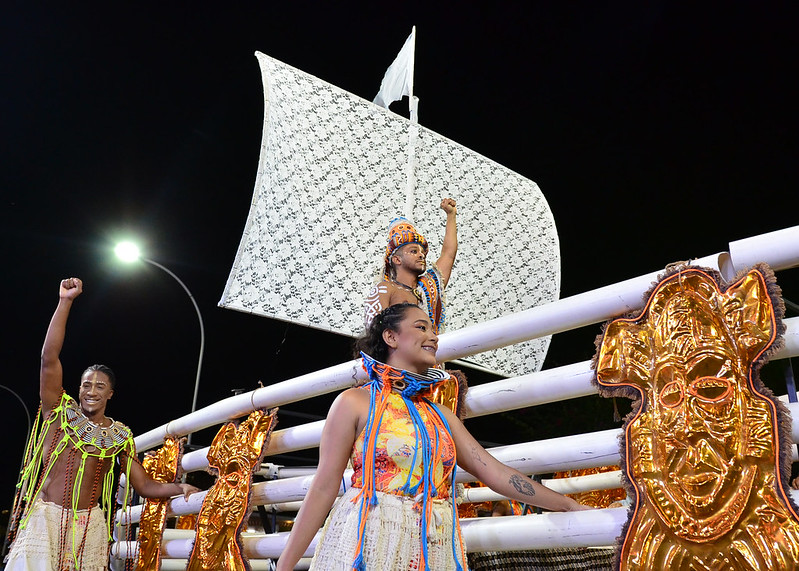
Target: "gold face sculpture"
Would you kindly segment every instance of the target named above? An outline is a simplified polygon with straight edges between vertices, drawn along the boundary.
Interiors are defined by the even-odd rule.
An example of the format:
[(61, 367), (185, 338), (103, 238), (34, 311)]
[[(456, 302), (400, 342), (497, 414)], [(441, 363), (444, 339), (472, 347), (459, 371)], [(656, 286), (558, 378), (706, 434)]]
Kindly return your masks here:
[[(147, 499), (143, 507), (140, 520), (138, 537), (139, 549), (134, 571), (156, 571), (160, 568), (161, 548), (161, 541), (168, 508), (169, 499)], [(174, 482), (177, 477), (182, 453), (183, 439), (167, 437), (163, 445), (158, 451), (148, 453), (143, 460), (142, 465), (146, 473), (155, 481), (165, 483)]]
[(787, 497), (780, 473), (780, 445), (779, 417), (785, 411), (759, 381), (757, 372), (779, 333), (780, 316), (768, 289), (774, 275), (762, 265), (722, 292), (714, 274), (695, 268), (682, 269), (660, 281), (654, 288), (642, 313), (635, 318), (613, 320), (605, 330), (597, 360), (597, 379), (603, 396), (628, 396), (641, 400), (641, 407), (626, 424), (624, 457), (627, 473), (637, 497), (618, 555), (620, 569), (795, 569), (799, 558), (799, 518)]
[(215, 437), (208, 453), (209, 466), (218, 473), (218, 479), (206, 495), (197, 522), (195, 542), (186, 571), (213, 571), (223, 569), (227, 571), (246, 571), (247, 567), (240, 544), (240, 533), (249, 513), (249, 502), (253, 473), (257, 470), (276, 420), (277, 408), (269, 412), (257, 410), (237, 427), (231, 422), (222, 427)]

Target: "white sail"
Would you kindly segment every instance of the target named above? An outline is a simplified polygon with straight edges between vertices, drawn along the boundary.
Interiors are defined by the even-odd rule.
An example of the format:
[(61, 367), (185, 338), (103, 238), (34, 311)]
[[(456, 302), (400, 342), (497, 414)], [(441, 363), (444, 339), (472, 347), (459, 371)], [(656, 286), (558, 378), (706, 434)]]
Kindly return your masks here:
[[(404, 210), (409, 121), (372, 103), (258, 52), (263, 79), (265, 106), (261, 153), (250, 213), (220, 306), (347, 335), (358, 335), (363, 329), (363, 299), (375, 281), (385, 248), (388, 220)], [(437, 258), (443, 238), (446, 215), (438, 208), (441, 198), (451, 196), (457, 200), (459, 250), (447, 292), (445, 330), (451, 330), (557, 300), (560, 283), (559, 245), (554, 220), (544, 197), (536, 183), (422, 126), (417, 126), (413, 222), (430, 244), (429, 262)], [(485, 367), (511, 377), (540, 369), (549, 344), (549, 337), (476, 355), (472, 360)]]

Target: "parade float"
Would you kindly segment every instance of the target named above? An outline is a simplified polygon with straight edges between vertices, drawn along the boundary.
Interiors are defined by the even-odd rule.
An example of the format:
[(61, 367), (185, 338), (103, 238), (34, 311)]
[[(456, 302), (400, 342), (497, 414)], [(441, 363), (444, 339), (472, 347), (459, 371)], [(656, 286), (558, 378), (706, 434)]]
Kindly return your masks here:
[[(708, 560), (708, 569), (794, 568), (799, 557), (796, 508), (787, 490), (786, 468), (797, 453), (789, 439), (798, 440), (799, 404), (772, 397), (758, 381), (757, 371), (766, 358), (783, 359), (799, 355), (799, 318), (784, 318), (773, 274), (799, 265), (799, 226), (732, 242), (726, 250), (559, 300), (560, 263), (555, 223), (541, 190), (531, 181), (419, 125), (413, 113), (409, 120), (265, 55), (257, 54), (264, 82), (264, 122), (261, 154), (249, 217), (220, 306), (354, 336), (362, 329), (362, 302), (378, 271), (386, 223), (400, 213), (421, 225), (431, 243), (441, 243), (443, 224), (432, 223), (440, 197), (452, 194), (463, 205), (458, 222), (462, 240), (456, 276), (447, 290), (446, 331), (440, 336), (438, 357), (443, 363), (458, 359), (507, 377), (469, 388), (464, 405), (466, 419), (592, 395), (631, 397), (635, 404), (623, 428), (491, 448), (494, 457), (528, 475), (545, 475), (544, 483), (561, 493), (582, 494), (626, 486), (632, 505), (580, 512), (461, 519), (463, 535), (470, 554), (615, 547), (615, 566), (627, 569), (669, 568)], [(269, 569), (285, 544), (287, 533), (244, 533), (240, 515), (262, 505), (274, 512), (295, 513), (314, 475), (272, 464), (265, 482), (252, 483), (253, 472), (272, 455), (318, 447), (324, 420), (273, 431), (272, 416), (258, 434), (226, 424), (264, 411), (347, 388), (366, 378), (358, 359), (224, 399), (135, 437), (139, 453), (200, 430), (221, 426), (212, 447), (174, 455), (184, 473), (212, 468), (237, 491), (222, 499), (217, 488), (167, 505), (170, 516), (199, 515), (195, 530), (162, 530), (162, 523), (138, 526), (152, 508), (137, 506), (117, 515), (118, 531), (111, 555), (116, 565), (133, 562), (146, 544), (148, 560), (165, 569), (206, 568), (227, 549), (231, 568)], [(607, 321), (595, 360), (541, 370), (551, 335)], [(485, 488), (465, 487), (463, 501), (480, 502), (501, 499)], [(227, 511), (238, 516), (224, 525), (208, 525)], [(583, 474), (555, 479), (548, 475), (569, 470)], [(214, 543), (212, 528), (224, 528), (225, 538)], [(457, 481), (468, 484), (474, 478), (461, 471)], [(135, 540), (145, 529), (150, 533), (145, 542)], [(347, 472), (340, 493), (351, 483)]]

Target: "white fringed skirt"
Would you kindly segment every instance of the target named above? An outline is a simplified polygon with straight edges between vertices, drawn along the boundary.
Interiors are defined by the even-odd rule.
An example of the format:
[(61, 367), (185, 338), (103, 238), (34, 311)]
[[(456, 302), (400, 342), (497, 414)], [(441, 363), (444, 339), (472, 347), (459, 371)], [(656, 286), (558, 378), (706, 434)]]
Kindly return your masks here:
[[(425, 568), (421, 548), (421, 503), (410, 497), (376, 492), (378, 503), (370, 508), (367, 518), (363, 551), (364, 561), (368, 570), (392, 571), (399, 570), (421, 570)], [(360, 488), (351, 488), (336, 503), (327, 519), (311, 565), (313, 571), (351, 570), (358, 545), (359, 526), (358, 521), (360, 501), (352, 502), (359, 492)], [(452, 504), (447, 500), (434, 500), (427, 538), (428, 568), (437, 571), (457, 570), (455, 559), (456, 555), (463, 569), (467, 570), (457, 528), (455, 532), (455, 555), (453, 553), (453, 527)]]

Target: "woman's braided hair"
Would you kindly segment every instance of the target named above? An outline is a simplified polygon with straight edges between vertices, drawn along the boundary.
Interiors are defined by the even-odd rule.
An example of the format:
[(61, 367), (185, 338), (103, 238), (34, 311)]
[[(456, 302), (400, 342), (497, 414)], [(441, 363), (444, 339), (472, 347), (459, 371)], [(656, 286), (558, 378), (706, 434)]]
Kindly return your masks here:
[(406, 311), (411, 308), (419, 308), (414, 304), (406, 302), (390, 306), (376, 315), (363, 335), (355, 341), (354, 350), (354, 357), (359, 358), (361, 351), (381, 362), (386, 362), (388, 357), (389, 349), (383, 338), (383, 332), (386, 330), (398, 331), (400, 322), (404, 319)]

